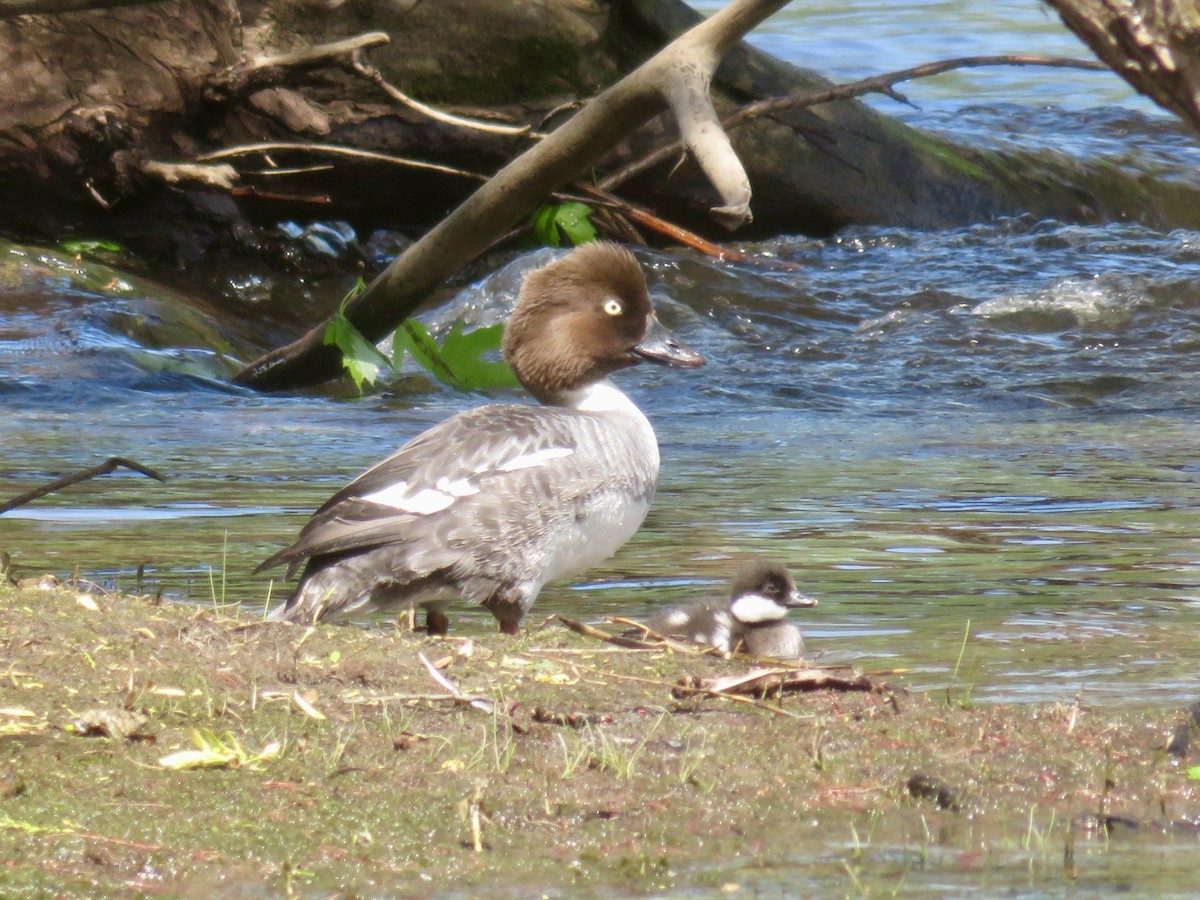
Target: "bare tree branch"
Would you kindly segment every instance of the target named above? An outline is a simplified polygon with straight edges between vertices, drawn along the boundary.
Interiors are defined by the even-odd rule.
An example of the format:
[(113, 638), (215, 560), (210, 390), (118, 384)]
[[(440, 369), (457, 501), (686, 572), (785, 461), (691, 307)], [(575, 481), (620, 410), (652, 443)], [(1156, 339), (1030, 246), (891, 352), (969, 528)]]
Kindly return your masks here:
[(363, 61), (360, 54), (356, 53), (352, 55), (351, 66), (356, 73), (375, 84), (392, 99), (421, 113), (436, 121), (460, 127), (499, 134), (512, 135), (521, 135), (528, 134), (532, 137), (541, 137), (532, 133), (529, 125), (513, 126), (496, 124), (449, 114), (416, 100), (403, 92), (387, 81), (379, 70)]
[(269, 154), (280, 152), (310, 154), (316, 156), (326, 155), (373, 162), (379, 162), (406, 168), (416, 168), (485, 182), (488, 178), (481, 174), (453, 167), (342, 145), (279, 141), (240, 145), (195, 156), (195, 162), (211, 162), (258, 154), (269, 158)]
[(1200, 33), (1200, 15), (1194, 0), (1046, 0), (1071, 31), (1082, 39), (1105, 64), (1140, 92), (1180, 118), (1200, 134)]
[[(994, 66), (1039, 66), (1103, 70), (1108, 67), (1097, 61), (1033, 55), (994, 55), (956, 58), (932, 62), (909, 68), (867, 77), (856, 81), (816, 91), (807, 91), (782, 97), (770, 98), (745, 105), (722, 119), (720, 124), (728, 131), (754, 118), (787, 110), (813, 106), (828, 102), (853, 98), (869, 93), (883, 93), (901, 102), (908, 101), (892, 89), (896, 83), (934, 76), (955, 69)], [(602, 190), (610, 191), (641, 173), (682, 153), (688, 148), (683, 141), (674, 141), (655, 149), (603, 178), (598, 185)]]
[(716, 65), (702, 66), (685, 62), (669, 77), (666, 94), (680, 129), (682, 142), (692, 154), (709, 180), (725, 200), (725, 205), (712, 210), (714, 217), (732, 231), (751, 220), (750, 204), (751, 192), (749, 180), (722, 126), (709, 94), (712, 72)]
[[(639, 125), (668, 106), (666, 94), (677, 71), (685, 65), (710, 73), (725, 52), (747, 31), (785, 5), (789, 0), (734, 0), (729, 5), (676, 40), (589, 103), (554, 132), (506, 166), (431, 231), (407, 249), (345, 309), (345, 314), (370, 341), (380, 340), (410, 315), (433, 289), (488, 247), (492, 240), (514, 224), (554, 190), (584, 173), (595, 161)], [(262, 389), (286, 389), (319, 383), (336, 376), (341, 370), (339, 350), (323, 343), (323, 324), (288, 346), (267, 354), (238, 373), (235, 381)], [(736, 174), (721, 177), (722, 206), (736, 209), (746, 198), (730, 188), (739, 182)]]
[(132, 460), (120, 457), (113, 457), (100, 464), (68, 475), (28, 492), (0, 505), (0, 515), (28, 503), (33, 500), (71, 485), (113, 472), (120, 467), (126, 468), (162, 482), (167, 480), (165, 476)]

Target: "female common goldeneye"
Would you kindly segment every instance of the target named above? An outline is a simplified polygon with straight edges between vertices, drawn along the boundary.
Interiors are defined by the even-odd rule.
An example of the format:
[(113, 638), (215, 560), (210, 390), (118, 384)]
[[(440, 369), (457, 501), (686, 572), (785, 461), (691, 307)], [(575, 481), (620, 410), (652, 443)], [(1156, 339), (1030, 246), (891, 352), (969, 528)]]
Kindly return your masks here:
[(751, 656), (795, 660), (803, 655), (803, 642), (800, 629), (784, 620), (790, 608), (817, 606), (817, 599), (799, 593), (785, 568), (778, 564), (756, 563), (742, 567), (733, 581), (729, 603), (722, 605), (703, 603), (688, 607), (665, 610), (650, 619), (646, 626), (660, 635), (682, 638), (715, 647), (727, 653), (742, 649)]
[(544, 584), (580, 572), (612, 555), (642, 524), (656, 487), (660, 456), (654, 432), (641, 410), (606, 377), (644, 360), (691, 369), (705, 364), (702, 356), (676, 341), (655, 318), (642, 270), (631, 253), (613, 243), (599, 242), (582, 246), (526, 275), (503, 340), (503, 353), (522, 385), (543, 405), (494, 404), (459, 413), (418, 436), (331, 497), (304, 526), (296, 542), (265, 561), (256, 571), (287, 562), (289, 577), (307, 560), (298, 589), (270, 615), (275, 620), (314, 622), (333, 616), (412, 601), (425, 608), (428, 633), (447, 633), (446, 604), (459, 597), (484, 606), (497, 618), (501, 632), (514, 634)]

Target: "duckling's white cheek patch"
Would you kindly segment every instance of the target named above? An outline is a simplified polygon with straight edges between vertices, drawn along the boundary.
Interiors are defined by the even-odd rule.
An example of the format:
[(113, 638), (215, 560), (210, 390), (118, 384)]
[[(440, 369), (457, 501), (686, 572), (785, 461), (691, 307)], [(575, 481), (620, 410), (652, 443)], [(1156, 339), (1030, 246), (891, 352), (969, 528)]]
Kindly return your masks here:
[(731, 605), (730, 610), (735, 618), (739, 621), (749, 623), (763, 622), (781, 619), (786, 615), (787, 610), (771, 599), (763, 595), (755, 593), (749, 593), (739, 596)]
[(574, 453), (574, 449), (561, 447), (541, 450), (515, 457), (497, 466), (498, 471), (509, 472), (536, 467), (552, 460), (569, 456)]
[(363, 500), (396, 509), (416, 515), (428, 515), (446, 509), (461, 497), (470, 496), (479, 492), (479, 488), (465, 479), (453, 480), (443, 477), (431, 488), (424, 488), (414, 494), (409, 494), (409, 486), (407, 482), (401, 482), (376, 492), (362, 496)]

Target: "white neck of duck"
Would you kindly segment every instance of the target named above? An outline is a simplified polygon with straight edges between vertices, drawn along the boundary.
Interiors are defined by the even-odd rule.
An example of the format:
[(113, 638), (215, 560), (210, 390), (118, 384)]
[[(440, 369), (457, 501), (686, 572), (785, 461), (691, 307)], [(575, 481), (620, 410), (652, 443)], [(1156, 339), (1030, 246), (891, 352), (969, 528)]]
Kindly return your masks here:
[(576, 390), (563, 391), (558, 404), (582, 412), (603, 413), (607, 412), (632, 413), (645, 418), (634, 402), (609, 379), (606, 378)]

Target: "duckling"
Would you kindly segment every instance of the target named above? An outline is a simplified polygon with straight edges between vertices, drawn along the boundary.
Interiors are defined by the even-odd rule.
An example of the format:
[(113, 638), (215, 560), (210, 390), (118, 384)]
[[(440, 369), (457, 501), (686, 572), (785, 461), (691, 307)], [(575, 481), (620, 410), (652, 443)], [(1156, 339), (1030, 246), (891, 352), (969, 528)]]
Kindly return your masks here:
[(818, 604), (815, 598), (799, 593), (786, 569), (779, 564), (759, 562), (744, 566), (733, 579), (729, 603), (722, 605), (702, 603), (687, 607), (670, 609), (657, 614), (648, 621), (647, 627), (661, 635), (684, 638), (728, 652), (742, 650), (751, 656), (789, 660), (801, 659), (804, 647), (800, 628), (784, 620), (790, 608), (812, 607)]

